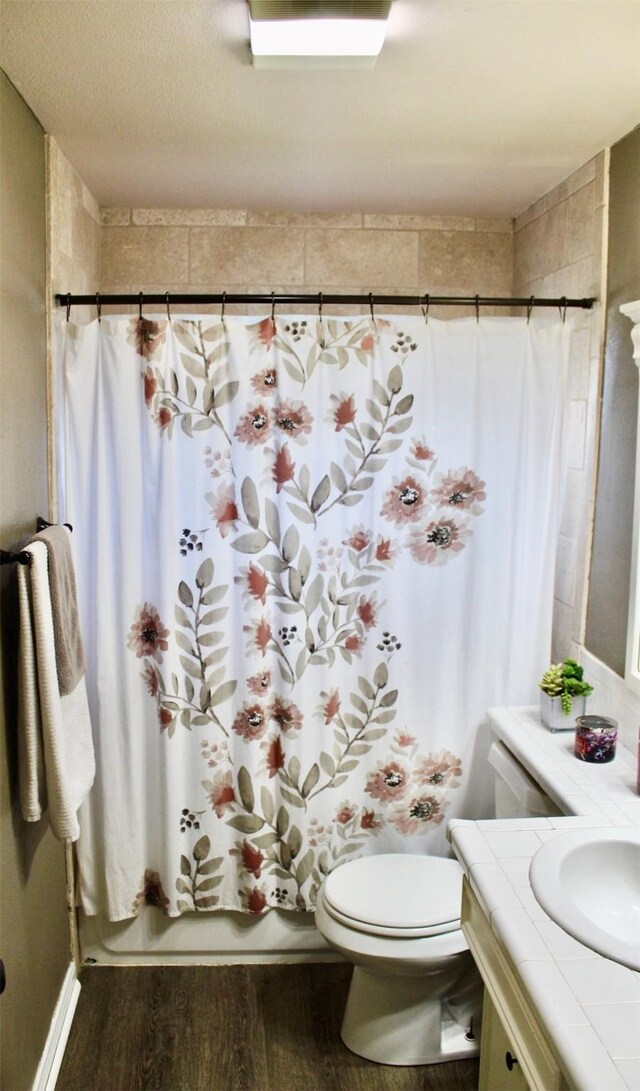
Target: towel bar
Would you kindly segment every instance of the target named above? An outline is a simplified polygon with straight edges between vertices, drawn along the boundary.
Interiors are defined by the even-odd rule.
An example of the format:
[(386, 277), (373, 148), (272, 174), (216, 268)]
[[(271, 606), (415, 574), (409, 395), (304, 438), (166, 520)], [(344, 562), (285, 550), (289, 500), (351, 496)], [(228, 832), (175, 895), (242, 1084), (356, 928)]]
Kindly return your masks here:
[(30, 554), (25, 551), (19, 553), (15, 553), (8, 551), (0, 550), (0, 565), (3, 565), (11, 563), (18, 563), (26, 565), (30, 565)]
[[(29, 565), (31, 560), (30, 554), (26, 551), (15, 553), (10, 551), (0, 550), (0, 566), (5, 564), (16, 563), (25, 565)], [(37, 533), (55, 524), (51, 523), (38, 516), (36, 521)], [(73, 529), (69, 523), (62, 524), (70, 530), (70, 533)]]

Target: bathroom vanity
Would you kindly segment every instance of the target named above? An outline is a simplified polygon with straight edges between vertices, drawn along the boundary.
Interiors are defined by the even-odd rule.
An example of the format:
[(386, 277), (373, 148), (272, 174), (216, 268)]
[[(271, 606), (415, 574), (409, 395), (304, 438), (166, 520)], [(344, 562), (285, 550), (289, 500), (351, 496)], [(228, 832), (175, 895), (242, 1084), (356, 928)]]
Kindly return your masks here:
[(588, 765), (573, 757), (573, 732), (553, 734), (540, 724), (537, 708), (490, 709), (491, 729), (556, 805), (562, 816), (469, 822), (453, 820), (448, 833), (455, 853), (464, 869), (462, 928), (485, 984), (479, 1091), (638, 1091), (640, 1087), (640, 973), (602, 956), (576, 940), (549, 917), (534, 896), (529, 877), (530, 862), (541, 847), (569, 831), (640, 827), (640, 799), (636, 791), (635, 757), (620, 748), (614, 762), (603, 766)]

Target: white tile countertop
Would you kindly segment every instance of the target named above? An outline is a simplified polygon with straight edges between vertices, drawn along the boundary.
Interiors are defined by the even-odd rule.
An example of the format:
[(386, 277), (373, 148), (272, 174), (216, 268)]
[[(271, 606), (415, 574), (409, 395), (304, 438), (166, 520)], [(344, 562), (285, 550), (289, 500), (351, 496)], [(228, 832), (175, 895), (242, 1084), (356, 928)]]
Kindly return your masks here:
[(529, 882), (530, 859), (545, 842), (574, 827), (640, 826), (640, 799), (636, 791), (636, 757), (619, 748), (614, 762), (600, 766), (582, 762), (573, 756), (573, 732), (553, 734), (540, 724), (537, 708), (489, 709), (492, 729), (568, 817), (469, 821), (452, 820), (447, 834), (492, 929), (517, 973), (569, 1083), (579, 1091), (640, 1091), (640, 974), (599, 955), (572, 938), (547, 915), (536, 900)]

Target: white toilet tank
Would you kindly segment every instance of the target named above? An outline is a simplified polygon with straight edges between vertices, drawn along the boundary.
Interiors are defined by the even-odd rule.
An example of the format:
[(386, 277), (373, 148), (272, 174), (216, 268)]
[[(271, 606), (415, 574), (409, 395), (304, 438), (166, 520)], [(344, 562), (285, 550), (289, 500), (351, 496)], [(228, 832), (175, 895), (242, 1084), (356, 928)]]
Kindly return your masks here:
[(488, 760), (494, 771), (495, 817), (508, 819), (520, 817), (543, 817), (560, 816), (562, 812), (501, 741), (495, 741), (489, 751)]

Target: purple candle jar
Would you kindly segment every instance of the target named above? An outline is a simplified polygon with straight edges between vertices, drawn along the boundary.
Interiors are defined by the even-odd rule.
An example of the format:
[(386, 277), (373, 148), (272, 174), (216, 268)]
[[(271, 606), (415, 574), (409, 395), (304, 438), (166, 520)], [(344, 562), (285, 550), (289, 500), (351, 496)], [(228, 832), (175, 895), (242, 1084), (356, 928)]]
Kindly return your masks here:
[(612, 761), (615, 757), (617, 738), (617, 722), (612, 719), (596, 715), (585, 715), (576, 718), (575, 756), (586, 762), (603, 764)]

